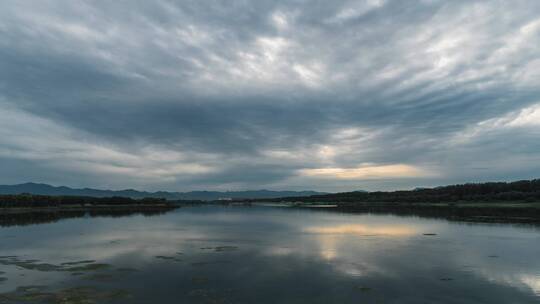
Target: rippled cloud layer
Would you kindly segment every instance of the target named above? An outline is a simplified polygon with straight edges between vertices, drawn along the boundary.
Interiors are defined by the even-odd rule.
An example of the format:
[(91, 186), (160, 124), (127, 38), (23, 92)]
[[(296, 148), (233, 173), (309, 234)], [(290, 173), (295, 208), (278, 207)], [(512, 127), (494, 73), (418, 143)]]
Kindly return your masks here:
[(76, 1), (7, 1), (0, 2), (0, 149), (1, 183), (37, 181), (74, 186), (181, 190), (200, 189), (242, 189), (251, 188), (343, 190), (407, 188), (468, 181), (503, 180), (538, 177), (540, 165), (540, 3), (536, 1), (404, 1), (376, 0), (354, 1)]

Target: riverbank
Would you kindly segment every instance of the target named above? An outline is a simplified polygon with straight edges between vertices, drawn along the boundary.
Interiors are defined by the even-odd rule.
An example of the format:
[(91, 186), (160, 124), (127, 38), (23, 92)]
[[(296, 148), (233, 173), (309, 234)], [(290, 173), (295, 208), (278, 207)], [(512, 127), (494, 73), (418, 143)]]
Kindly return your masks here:
[(33, 207), (0, 207), (0, 214), (13, 214), (28, 213), (45, 212), (43, 213), (52, 212), (76, 212), (80, 211), (84, 212), (91, 211), (117, 211), (158, 210), (171, 210), (182, 207), (177, 204), (153, 204), (149, 205), (139, 204), (127, 204), (125, 205), (71, 205), (55, 206)]
[(0, 208), (0, 227), (21, 226), (51, 223), (66, 219), (72, 219), (90, 217), (121, 217), (137, 215), (150, 216), (155, 216), (167, 213), (181, 207), (178, 205), (168, 205), (128, 205), (106, 206), (83, 206), (39, 207), (9, 208)]
[(74, 203), (73, 197), (69, 198), (72, 203), (52, 204), (54, 197), (48, 197), (48, 202), (42, 203), (35, 201), (30, 204), (19, 205), (11, 203), (0, 206), (0, 226), (7, 225), (29, 224), (55, 221), (64, 218), (91, 216), (122, 216), (136, 214), (150, 215), (165, 213), (181, 207), (195, 205), (199, 206), (204, 205), (256, 206), (298, 208), (316, 210), (324, 210), (332, 212), (357, 213), (389, 214), (426, 217), (433, 218), (443, 218), (456, 221), (510, 223), (527, 223), (540, 225), (540, 202), (474, 202), (468, 201), (464, 202), (426, 203), (422, 202), (414, 203), (392, 202), (341, 202), (323, 201), (313, 202), (291, 201), (272, 202), (252, 200), (201, 202), (187, 202), (182, 201), (174, 202), (162, 200), (156, 201), (149, 201), (131, 200), (127, 203), (110, 198), (97, 201), (85, 198)]
[(320, 204), (315, 205), (300, 203), (293, 203), (289, 206), (296, 208), (307, 208), (316, 209), (320, 206), (324, 206), (324, 210), (333, 210), (341, 212), (354, 213), (373, 213), (384, 214), (413, 215), (425, 217), (439, 218), (443, 218), (460, 221), (510, 223), (527, 223), (540, 224), (540, 203), (478, 202), (454, 203), (380, 203), (358, 202), (360, 203), (337, 203)]

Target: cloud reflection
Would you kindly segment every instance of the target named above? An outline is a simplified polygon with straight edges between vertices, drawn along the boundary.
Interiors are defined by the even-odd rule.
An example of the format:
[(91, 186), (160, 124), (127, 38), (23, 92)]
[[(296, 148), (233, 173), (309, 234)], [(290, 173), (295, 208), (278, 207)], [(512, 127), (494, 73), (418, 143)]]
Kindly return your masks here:
[[(384, 293), (390, 303), (418, 303), (420, 293), (424, 302), (437, 303), (491, 303), (537, 303), (540, 287), (536, 254), (538, 247), (537, 230), (505, 225), (463, 225), (444, 221), (406, 217), (347, 214), (256, 207), (242, 208), (201, 207), (186, 208), (158, 217), (94, 218), (67, 220), (45, 225), (0, 228), (0, 255), (17, 255), (24, 259), (38, 259), (42, 262), (57, 264), (89, 259), (112, 265), (113, 280), (107, 282), (108, 286), (124, 287), (135, 292), (141, 303), (195, 302), (193, 298), (187, 298), (193, 289), (233, 290), (232, 295), (239, 303), (280, 303), (284, 300), (301, 299), (306, 302), (343, 303), (374, 302), (368, 297)], [(87, 278), (58, 273), (32, 271), (22, 272), (13, 265), (5, 269), (8, 281), (0, 286), (0, 292), (12, 290), (18, 286), (34, 284), (38, 280), (52, 286), (61, 286), (66, 282), (74, 286), (81, 283), (88, 284)], [(208, 280), (203, 286), (191, 279), (206, 276)], [(437, 237), (423, 237), (420, 232), (437, 232)], [(121, 268), (137, 269), (129, 273), (117, 272)], [(232, 250), (214, 250), (218, 247), (226, 247)], [(488, 258), (495, 253), (501, 258)], [(148, 292), (148, 286), (155, 288)]]
[(526, 285), (538, 296), (540, 296), (540, 275), (535, 276), (531, 275), (522, 275), (520, 279), (520, 281)]
[(308, 233), (323, 234), (347, 234), (365, 236), (377, 235), (394, 236), (409, 236), (418, 232), (411, 227), (407, 226), (371, 226), (359, 224), (343, 224), (345, 225), (323, 226), (318, 226), (308, 227), (303, 230)]

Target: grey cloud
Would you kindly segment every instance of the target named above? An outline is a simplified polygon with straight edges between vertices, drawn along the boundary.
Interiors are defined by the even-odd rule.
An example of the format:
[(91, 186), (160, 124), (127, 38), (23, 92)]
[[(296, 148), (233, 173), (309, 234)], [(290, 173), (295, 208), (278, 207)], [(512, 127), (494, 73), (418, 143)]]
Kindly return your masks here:
[[(42, 181), (93, 186), (106, 179), (117, 186), (179, 189), (234, 187), (260, 187), (340, 189), (409, 187), (425, 183), (461, 182), (479, 179), (501, 179), (520, 178), (519, 171), (497, 167), (499, 159), (512, 160), (518, 169), (538, 152), (536, 127), (501, 130), (473, 139), (477, 142), (447, 144), (455, 137), (482, 122), (504, 116), (540, 102), (540, 75), (530, 69), (540, 65), (540, 3), (526, 0), (509, 2), (477, 1), (163, 1), (42, 1), (38, 2), (4, 1), (0, 6), (0, 105), (19, 110), (33, 120), (43, 119), (56, 125), (51, 132), (61, 132), (71, 146), (78, 142), (86, 149), (105, 149), (138, 158), (144, 165), (121, 162), (106, 170), (89, 172), (86, 165), (76, 166), (77, 162), (112, 165), (103, 157), (65, 155), (70, 166), (62, 166), (56, 159), (60, 152), (24, 145), (18, 147), (23, 155), (48, 154), (42, 162), (11, 156), (2, 160), (12, 171), (1, 178), (3, 182)], [(313, 180), (298, 176), (298, 170), (309, 168), (353, 168), (366, 164), (407, 164), (437, 171), (437, 177), (391, 178), (373, 181)], [(146, 154), (148, 147), (165, 153), (178, 152), (181, 165), (194, 164), (213, 169), (207, 172), (187, 172), (166, 170), (171, 163), (159, 163)], [(13, 136), (35, 134), (16, 124), (10, 127)], [(472, 168), (487, 157), (489, 170), (455, 170), (464, 167)], [(522, 169), (524, 179), (533, 176), (539, 168)], [(12, 139), (0, 139), (0, 150), (14, 144)], [(35, 173), (30, 163), (47, 167), (46, 172)], [(155, 172), (148, 168), (152, 164), (164, 170)], [(144, 171), (135, 177), (129, 172)], [(508, 142), (515, 148), (504, 148)]]

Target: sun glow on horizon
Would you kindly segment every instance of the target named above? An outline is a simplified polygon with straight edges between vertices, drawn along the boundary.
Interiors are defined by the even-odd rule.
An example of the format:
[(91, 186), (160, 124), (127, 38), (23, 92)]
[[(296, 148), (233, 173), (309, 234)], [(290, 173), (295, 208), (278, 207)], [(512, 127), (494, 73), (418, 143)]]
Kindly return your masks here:
[(362, 166), (354, 168), (327, 168), (305, 169), (301, 169), (298, 173), (302, 176), (321, 178), (353, 179), (363, 179), (386, 178), (424, 177), (432, 174), (423, 169), (413, 166), (405, 164), (393, 164), (391, 165), (383, 165), (379, 166), (375, 165)]

